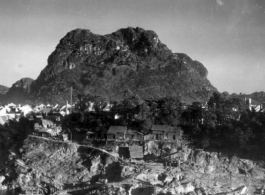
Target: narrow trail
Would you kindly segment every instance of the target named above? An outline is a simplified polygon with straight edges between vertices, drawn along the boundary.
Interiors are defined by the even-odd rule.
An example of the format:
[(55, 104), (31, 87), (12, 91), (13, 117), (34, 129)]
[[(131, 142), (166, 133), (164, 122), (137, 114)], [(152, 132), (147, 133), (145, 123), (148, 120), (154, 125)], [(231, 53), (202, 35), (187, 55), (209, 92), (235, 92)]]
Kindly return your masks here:
[(96, 185), (92, 185), (85, 187), (75, 188), (67, 190), (63, 190), (57, 191), (54, 193), (53, 194), (53, 195), (66, 194), (71, 192), (75, 192), (85, 190), (89, 190), (94, 191), (98, 189), (99, 187), (103, 187), (103, 184), (94, 184)]

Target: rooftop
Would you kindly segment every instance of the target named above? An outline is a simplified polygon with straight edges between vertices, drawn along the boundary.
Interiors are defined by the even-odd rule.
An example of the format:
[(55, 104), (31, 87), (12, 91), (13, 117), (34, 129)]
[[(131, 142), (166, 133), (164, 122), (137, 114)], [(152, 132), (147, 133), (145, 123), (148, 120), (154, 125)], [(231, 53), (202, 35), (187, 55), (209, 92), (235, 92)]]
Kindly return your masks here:
[(124, 133), (127, 131), (127, 127), (125, 126), (110, 126), (110, 127), (107, 133), (109, 134)]
[(168, 125), (153, 125), (151, 129), (153, 131), (158, 131), (171, 132), (172, 131), (172, 127)]

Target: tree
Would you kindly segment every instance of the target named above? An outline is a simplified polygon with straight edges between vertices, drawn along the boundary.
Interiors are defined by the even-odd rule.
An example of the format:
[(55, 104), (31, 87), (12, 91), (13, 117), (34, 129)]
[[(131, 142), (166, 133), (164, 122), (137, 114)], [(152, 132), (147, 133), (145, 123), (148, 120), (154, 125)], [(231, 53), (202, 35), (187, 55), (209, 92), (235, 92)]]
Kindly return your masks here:
[(142, 102), (142, 101), (139, 96), (138, 96), (134, 94), (129, 90), (126, 90), (124, 93), (124, 99), (120, 102), (114, 107), (112, 109), (114, 112), (121, 116), (122, 124), (127, 125), (131, 123), (134, 119), (135, 114), (138, 114), (139, 110), (139, 107)]
[(177, 98), (171, 97), (160, 98), (157, 102), (156, 101), (157, 105), (155, 109), (152, 109), (156, 112), (152, 115), (155, 116), (155, 124), (176, 126), (179, 124), (179, 120), (181, 115), (181, 103)]

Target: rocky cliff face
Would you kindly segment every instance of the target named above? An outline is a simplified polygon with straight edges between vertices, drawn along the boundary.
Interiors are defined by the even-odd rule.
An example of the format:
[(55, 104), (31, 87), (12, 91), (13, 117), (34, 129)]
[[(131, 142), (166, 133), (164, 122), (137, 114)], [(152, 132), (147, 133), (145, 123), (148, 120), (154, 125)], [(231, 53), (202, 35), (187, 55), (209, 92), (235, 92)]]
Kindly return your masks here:
[(29, 78), (22, 78), (13, 84), (12, 86), (7, 92), (3, 97), (2, 95), (2, 101), (0, 102), (7, 103), (11, 103), (9, 102), (18, 103), (24, 103), (29, 100), (32, 99), (30, 93), (30, 88), (33, 81), (33, 79)]
[(139, 28), (126, 28), (104, 36), (94, 34), (88, 30), (78, 29), (69, 32), (65, 37), (61, 39), (55, 50), (48, 58), (48, 65), (41, 72), (37, 80), (33, 82), (31, 90), (35, 96), (49, 102), (62, 102), (69, 98), (71, 85), (74, 88), (74, 96), (80, 93), (99, 95), (114, 100), (118, 100), (122, 97), (124, 90), (129, 89), (144, 99), (149, 98), (155, 98), (167, 96), (174, 96), (179, 98), (186, 102), (206, 100), (209, 94), (216, 90), (207, 79), (208, 72), (202, 64), (193, 60), (185, 54), (180, 54), (174, 53), (164, 44), (159, 40), (158, 36), (154, 31), (146, 30)]

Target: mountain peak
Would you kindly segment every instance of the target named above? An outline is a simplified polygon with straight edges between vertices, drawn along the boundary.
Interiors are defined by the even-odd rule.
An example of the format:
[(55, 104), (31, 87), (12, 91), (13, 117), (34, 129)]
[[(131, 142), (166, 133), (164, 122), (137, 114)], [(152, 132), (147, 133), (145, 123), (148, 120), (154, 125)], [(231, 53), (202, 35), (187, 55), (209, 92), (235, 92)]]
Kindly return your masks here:
[(127, 27), (106, 35), (97, 35), (86, 29), (76, 29), (69, 32), (62, 38), (56, 48), (48, 58), (48, 65), (41, 72), (38, 78), (32, 83), (31, 88), (32, 95), (45, 101), (60, 103), (70, 99), (70, 87), (74, 88), (74, 98), (79, 94), (90, 94), (104, 97), (113, 100), (120, 100), (123, 96), (124, 90), (128, 89), (137, 94), (143, 99), (152, 98), (158, 98), (168, 96), (179, 97), (183, 102), (201, 101), (205, 101), (212, 92), (216, 90), (207, 79), (208, 70), (199, 62), (193, 61), (188, 55), (174, 53), (164, 44), (160, 40), (156, 32), (138, 27)]

